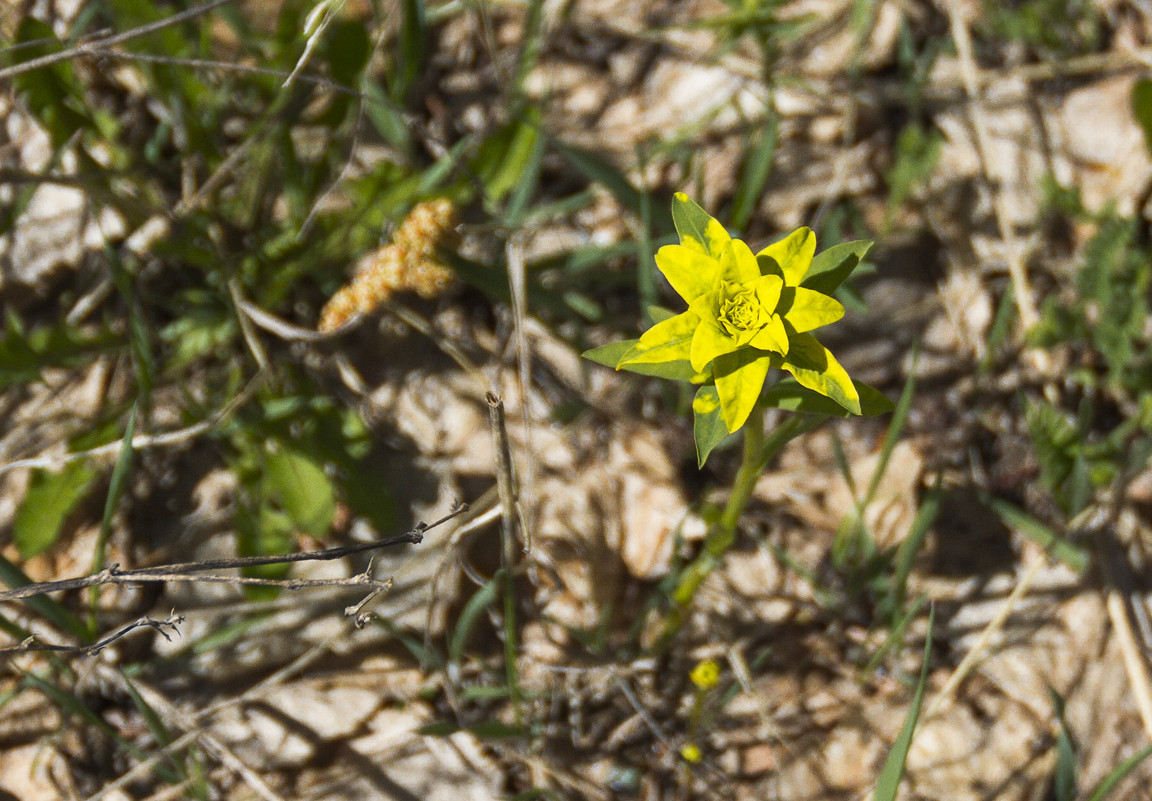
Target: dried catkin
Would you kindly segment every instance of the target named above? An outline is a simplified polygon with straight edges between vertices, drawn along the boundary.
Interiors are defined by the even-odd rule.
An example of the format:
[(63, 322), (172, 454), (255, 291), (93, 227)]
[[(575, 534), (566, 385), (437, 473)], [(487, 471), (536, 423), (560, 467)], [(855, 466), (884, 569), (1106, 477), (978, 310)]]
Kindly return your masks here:
[(329, 332), (338, 328), (355, 315), (368, 313), (397, 292), (411, 291), (426, 299), (437, 297), (452, 284), (453, 273), (437, 259), (437, 247), (449, 246), (455, 235), (456, 210), (448, 199), (439, 198), (418, 204), (409, 213), (395, 232), (392, 243), (382, 247), (376, 252), (367, 268), (362, 270), (333, 296), (322, 310), (317, 328), (321, 332)]

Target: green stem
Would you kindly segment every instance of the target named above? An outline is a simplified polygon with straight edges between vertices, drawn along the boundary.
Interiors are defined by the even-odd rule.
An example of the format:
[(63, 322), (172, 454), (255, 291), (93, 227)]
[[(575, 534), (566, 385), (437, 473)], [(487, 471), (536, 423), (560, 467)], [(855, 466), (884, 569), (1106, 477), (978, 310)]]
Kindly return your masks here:
[(718, 557), (730, 549), (735, 540), (737, 526), (750, 500), (757, 480), (767, 460), (763, 458), (765, 446), (765, 434), (763, 420), (760, 414), (753, 414), (744, 428), (743, 458), (734, 480), (732, 491), (716, 527), (709, 533), (705, 544), (708, 551)]
[[(699, 587), (735, 542), (738, 524), (751, 498), (756, 482), (768, 464), (782, 449), (792, 439), (815, 428), (826, 419), (820, 416), (795, 414), (789, 417), (769, 433), (765, 433), (762, 415), (753, 414), (744, 428), (744, 444), (742, 461), (735, 478), (732, 491), (719, 519), (707, 535), (702, 552), (682, 574), (672, 597), (681, 608), (689, 605)], [(665, 634), (670, 634), (678, 627), (680, 615), (673, 615), (669, 619)]]

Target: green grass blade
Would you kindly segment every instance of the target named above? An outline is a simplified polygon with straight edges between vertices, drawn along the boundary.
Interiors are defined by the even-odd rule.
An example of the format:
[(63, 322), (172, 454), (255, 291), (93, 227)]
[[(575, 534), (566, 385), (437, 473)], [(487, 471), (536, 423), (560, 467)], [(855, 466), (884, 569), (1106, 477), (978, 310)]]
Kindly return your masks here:
[(931, 641), (935, 611), (934, 607), (930, 610), (921, 670), (914, 697), (901, 730), (891, 750), (880, 775), (873, 797), (873, 801), (895, 801), (901, 780), (904, 774), (907, 756), (911, 746), (921, 707), (928, 673), (931, 650)]
[(982, 493), (981, 499), (1000, 519), (1005, 525), (1041, 546), (1047, 553), (1080, 573), (1084, 573), (1088, 567), (1090, 559), (1088, 551), (1076, 545), (1014, 505), (1001, 499)]
[(913, 345), (909, 375), (895, 408), (876, 468), (872, 476), (860, 510), (866, 508), (873, 498), (885, 473), (893, 451), (899, 439), (903, 427), (907, 420), (915, 390), (916, 383), (915, 378), (920, 344)]
[[(653, 207), (651, 194), (645, 189), (640, 194), (640, 235), (637, 245), (638, 262), (637, 289), (640, 297), (641, 307), (644, 311), (644, 318), (647, 323), (655, 323), (650, 314), (650, 308), (659, 302), (658, 292), (656, 287), (655, 272), (652, 268), (655, 253), (652, 234), (652, 211)], [(639, 149), (640, 174), (646, 174), (645, 161), (642, 149)]]
[(524, 17), (524, 33), (513, 82), (514, 93), (518, 96), (522, 95), (524, 82), (536, 63), (543, 43), (542, 26), (544, 0), (529, 0)]
[(1056, 746), (1057, 758), (1054, 770), (1052, 796), (1054, 801), (1075, 801), (1078, 776), (1076, 747), (1065, 716), (1065, 699), (1049, 686), (1049, 693), (1059, 727)]
[(399, 46), (392, 95), (394, 99), (401, 100), (416, 79), (426, 58), (428, 37), (428, 26), (426, 17), (424, 0), (401, 0), (401, 23), (399, 37)]
[(500, 590), (503, 574), (503, 570), (498, 570), (489, 581), (474, 594), (465, 605), (455, 628), (449, 644), (449, 654), (450, 668), (455, 665), (457, 669), (462, 662), (464, 648), (481, 615), (493, 604)]
[[(33, 611), (59, 628), (73, 634), (84, 642), (91, 642), (93, 633), (79, 618), (55, 600), (45, 595), (39, 595), (22, 599)], [(11, 588), (22, 587), (33, 583), (18, 567), (0, 554), (0, 582)]]
[[(127, 487), (132, 465), (134, 451), (132, 443), (135, 433), (139, 401), (130, 410), (126, 429), (111, 478), (100, 529), (93, 558), (92, 572), (97, 573), (105, 567), (106, 547), (111, 531), (114, 512)], [(97, 624), (97, 617), (100, 588), (98, 584), (90, 589), (89, 625), (95, 632)]]
[(1089, 796), (1087, 801), (1103, 801), (1121, 781), (1125, 778), (1148, 757), (1152, 754), (1152, 745), (1148, 745), (1122, 762), (1097, 785)]
[(885, 640), (858, 675), (862, 681), (876, 670), (887, 655), (896, 648), (903, 643), (904, 636), (910, 623), (914, 620), (927, 599), (922, 594), (913, 601), (906, 614), (901, 615), (895, 624), (891, 626)]
[(737, 230), (743, 230), (754, 212), (771, 172), (773, 160), (777, 145), (779, 128), (777, 115), (769, 103), (767, 117), (750, 147), (746, 156), (734, 199), (731, 218), (733, 227)]
[[(642, 193), (631, 184), (621, 170), (595, 153), (568, 146), (553, 137), (550, 142), (552, 148), (578, 171), (590, 180), (599, 183), (611, 193), (621, 205), (639, 216), (643, 214), (644, 201)], [(674, 230), (670, 209), (666, 210), (659, 203), (653, 203), (650, 210), (652, 229), (659, 237)]]

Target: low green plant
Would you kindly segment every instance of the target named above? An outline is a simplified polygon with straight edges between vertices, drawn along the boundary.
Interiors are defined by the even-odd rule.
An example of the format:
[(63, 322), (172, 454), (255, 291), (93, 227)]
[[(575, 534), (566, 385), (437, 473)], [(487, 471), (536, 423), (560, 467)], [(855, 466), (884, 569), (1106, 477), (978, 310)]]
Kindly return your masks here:
[[(726, 507), (711, 521), (703, 552), (681, 575), (673, 596), (679, 606), (687, 606), (699, 585), (734, 542), (737, 525), (760, 474), (786, 443), (832, 416), (873, 415), (890, 411), (894, 405), (877, 390), (853, 380), (811, 331), (842, 318), (845, 309), (831, 294), (850, 276), (872, 244), (864, 240), (840, 244), (817, 254), (815, 234), (802, 227), (756, 254), (683, 193), (675, 195), (671, 213), (681, 244), (662, 247), (655, 257), (657, 267), (689, 307), (679, 314), (664, 308), (649, 309), (655, 324), (637, 339), (621, 341), (585, 352), (585, 357), (614, 368), (697, 385), (692, 407), (698, 465), (702, 468), (711, 452), (730, 435), (743, 433), (743, 457)], [(794, 412), (771, 431), (765, 429), (763, 412), (772, 407)]]
[(1091, 216), (1074, 202), (1070, 210), (1084, 221), (1096, 223), (1097, 232), (1085, 246), (1070, 297), (1050, 297), (1044, 304), (1040, 321), (1027, 333), (1031, 345), (1059, 351), (1072, 365), (1066, 372), (1064, 399), (1058, 404), (1045, 398), (1026, 401), (1026, 422), (1035, 448), (1042, 483), (1069, 518), (1081, 512), (1119, 476), (1132, 476), (1143, 467), (1152, 451), (1152, 346), (1146, 325), (1152, 310), (1152, 250), (1139, 236), (1137, 223), (1110, 210)]

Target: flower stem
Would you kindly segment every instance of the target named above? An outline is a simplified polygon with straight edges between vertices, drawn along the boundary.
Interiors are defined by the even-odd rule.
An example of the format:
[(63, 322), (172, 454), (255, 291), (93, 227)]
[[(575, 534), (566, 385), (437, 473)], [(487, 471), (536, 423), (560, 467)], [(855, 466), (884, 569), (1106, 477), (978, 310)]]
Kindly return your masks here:
[(743, 458), (735, 477), (731, 493), (717, 524), (709, 533), (705, 541), (705, 549), (718, 557), (730, 549), (735, 540), (737, 525), (751, 497), (756, 482), (767, 460), (764, 459), (765, 437), (763, 417), (759, 414), (753, 414), (744, 427)]
[[(735, 543), (738, 524), (751, 498), (756, 482), (768, 464), (789, 441), (819, 425), (825, 419), (817, 415), (791, 415), (770, 432), (765, 433), (763, 415), (753, 413), (744, 428), (743, 458), (734, 480), (732, 491), (718, 520), (710, 529), (705, 539), (704, 548), (694, 561), (685, 569), (673, 594), (673, 598), (680, 607), (688, 607), (699, 587), (715, 567), (719, 566), (723, 556)], [(673, 629), (678, 627), (681, 615), (671, 617)]]

